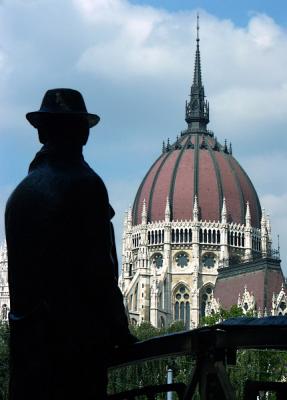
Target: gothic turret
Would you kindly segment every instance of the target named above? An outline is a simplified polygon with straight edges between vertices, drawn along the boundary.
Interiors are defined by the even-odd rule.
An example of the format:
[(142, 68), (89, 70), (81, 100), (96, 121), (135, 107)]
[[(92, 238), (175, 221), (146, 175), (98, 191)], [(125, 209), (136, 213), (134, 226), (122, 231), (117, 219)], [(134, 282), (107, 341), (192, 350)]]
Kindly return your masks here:
[(188, 125), (188, 131), (200, 133), (207, 132), (206, 127), (209, 122), (209, 105), (205, 98), (204, 87), (202, 83), (201, 70), (201, 66), (199, 44), (199, 16), (197, 16), (197, 44), (195, 58), (194, 74), (193, 83), (191, 87), (190, 97), (190, 101), (186, 103), (186, 115), (185, 119)]

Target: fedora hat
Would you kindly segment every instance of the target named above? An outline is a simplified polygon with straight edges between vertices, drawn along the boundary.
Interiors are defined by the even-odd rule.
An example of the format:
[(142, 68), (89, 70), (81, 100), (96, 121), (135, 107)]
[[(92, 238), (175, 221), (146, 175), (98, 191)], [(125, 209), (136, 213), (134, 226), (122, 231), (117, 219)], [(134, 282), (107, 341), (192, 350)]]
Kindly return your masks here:
[(47, 91), (44, 96), (40, 109), (37, 111), (27, 113), (26, 116), (27, 120), (36, 128), (39, 128), (40, 124), (44, 117), (64, 116), (83, 117), (87, 120), (89, 124), (89, 128), (93, 127), (99, 122), (100, 118), (98, 115), (88, 113), (85, 104), (83, 97), (80, 92), (72, 89), (60, 88), (58, 89), (52, 89)]

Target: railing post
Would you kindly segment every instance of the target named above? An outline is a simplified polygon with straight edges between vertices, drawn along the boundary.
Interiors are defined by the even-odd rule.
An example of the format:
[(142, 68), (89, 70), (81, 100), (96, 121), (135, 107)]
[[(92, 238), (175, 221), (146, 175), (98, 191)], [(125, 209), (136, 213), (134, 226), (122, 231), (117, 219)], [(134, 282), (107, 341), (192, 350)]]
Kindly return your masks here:
[[(173, 382), (173, 370), (170, 368), (168, 368), (167, 373), (167, 384), (172, 384)], [(167, 392), (167, 400), (172, 400), (173, 396), (173, 393), (171, 392)]]

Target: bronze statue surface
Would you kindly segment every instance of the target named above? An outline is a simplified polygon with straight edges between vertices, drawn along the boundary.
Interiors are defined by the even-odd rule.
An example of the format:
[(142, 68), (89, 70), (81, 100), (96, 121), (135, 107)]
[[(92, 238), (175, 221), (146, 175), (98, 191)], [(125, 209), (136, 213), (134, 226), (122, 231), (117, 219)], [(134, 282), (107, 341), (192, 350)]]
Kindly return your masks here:
[(129, 332), (121, 293), (117, 285), (116, 256), (111, 221), (113, 211), (110, 205), (106, 188), (100, 177), (91, 169), (82, 156), (82, 146), (86, 143), (90, 127), (100, 119), (96, 116), (87, 113), (80, 93), (69, 89), (57, 89), (48, 91), (38, 112), (28, 114), (27, 118), (38, 130), (40, 140), (44, 145), (31, 163), (27, 177), (17, 186), (7, 202), (5, 218), (8, 253), (8, 264), (11, 305), (10, 321), (11, 331), (11, 361), (10, 400), (100, 399), (104, 399), (106, 394), (106, 356), (114, 346), (131, 343), (134, 339)]

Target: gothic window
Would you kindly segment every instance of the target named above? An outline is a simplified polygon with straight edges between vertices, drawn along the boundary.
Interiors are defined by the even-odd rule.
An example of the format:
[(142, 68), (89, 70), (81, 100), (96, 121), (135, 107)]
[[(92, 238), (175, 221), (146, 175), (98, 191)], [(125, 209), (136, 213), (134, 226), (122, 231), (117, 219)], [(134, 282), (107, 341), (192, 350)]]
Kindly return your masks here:
[(151, 242), (150, 232), (148, 232), (148, 244), (152, 243)]
[(132, 265), (130, 262), (129, 267), (129, 276), (132, 276)]
[(204, 243), (207, 243), (207, 232), (205, 228), (204, 230), (204, 241), (203, 239)]
[(213, 230), (212, 235), (212, 242), (215, 243), (216, 243), (216, 232), (217, 231)]
[(175, 242), (175, 232), (173, 228), (172, 231), (172, 242)]
[(176, 229), (176, 243), (180, 242), (179, 241), (179, 231), (180, 230)]
[(188, 241), (188, 232), (186, 228), (184, 231), (184, 242), (187, 243)]
[(192, 231), (190, 228), (188, 232), (189, 233), (189, 237), (188, 241), (191, 242), (192, 242)]
[(202, 242), (203, 240), (202, 228), (201, 230), (200, 228), (199, 233), (199, 241)]
[(211, 243), (211, 230), (208, 230), (208, 243)]
[(221, 243), (220, 242), (220, 232), (221, 231), (217, 230), (217, 244)]
[(202, 258), (202, 262), (204, 267), (211, 268), (213, 268), (215, 264), (215, 260), (216, 258), (214, 254), (212, 253), (205, 253)]
[(180, 266), (182, 268), (186, 267), (188, 264), (189, 260), (188, 255), (184, 252), (180, 252), (176, 254), (175, 259), (177, 266)]
[(161, 315), (160, 320), (161, 329), (162, 328), (166, 327), (165, 326), (165, 321), (163, 317)]
[(181, 284), (182, 285), (179, 285), (174, 293), (174, 319), (176, 320), (180, 320), (185, 324), (186, 328), (189, 328), (190, 324), (190, 304), (189, 300), (190, 298), (189, 291), (185, 285)]
[(211, 303), (213, 286), (209, 285), (206, 286), (201, 289), (200, 300), (200, 305), (201, 317), (204, 317), (205, 315), (206, 306)]
[(159, 253), (155, 253), (152, 257), (152, 261), (153, 265), (155, 265), (158, 269), (162, 267), (163, 263), (163, 258), (162, 254)]

